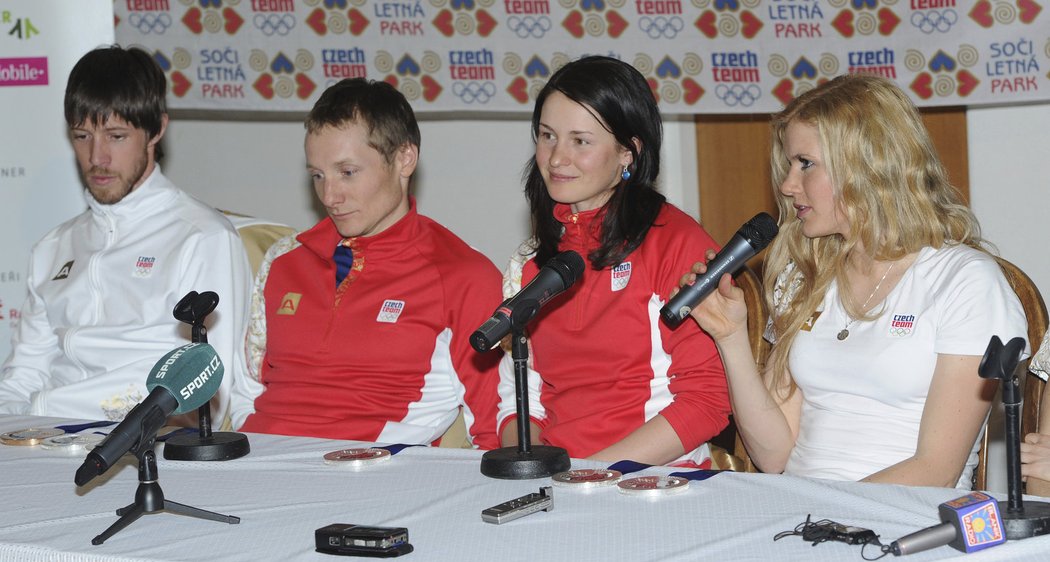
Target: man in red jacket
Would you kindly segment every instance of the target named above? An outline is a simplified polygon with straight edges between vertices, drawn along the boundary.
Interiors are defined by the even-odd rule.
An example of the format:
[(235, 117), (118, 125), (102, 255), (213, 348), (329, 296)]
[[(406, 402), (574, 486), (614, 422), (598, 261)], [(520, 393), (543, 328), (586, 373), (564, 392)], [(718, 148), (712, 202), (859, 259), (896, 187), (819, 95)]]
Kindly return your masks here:
[(308, 173), (328, 217), (307, 231), (277, 242), (268, 253), (256, 280), (248, 338), (249, 377), (234, 384), (233, 423), (244, 431), (396, 443), (432, 444), (447, 430), (462, 406), (471, 443), (482, 448), (496, 448), (497, 374), (498, 353), (479, 354), (469, 346), (469, 335), (488, 318), (501, 301), (501, 276), (491, 262), (442, 226), (416, 212), (414, 199), (408, 195), (410, 179), (418, 163), (420, 135), (413, 111), (401, 93), (385, 82), (348, 78), (326, 89), (307, 117), (305, 147)]

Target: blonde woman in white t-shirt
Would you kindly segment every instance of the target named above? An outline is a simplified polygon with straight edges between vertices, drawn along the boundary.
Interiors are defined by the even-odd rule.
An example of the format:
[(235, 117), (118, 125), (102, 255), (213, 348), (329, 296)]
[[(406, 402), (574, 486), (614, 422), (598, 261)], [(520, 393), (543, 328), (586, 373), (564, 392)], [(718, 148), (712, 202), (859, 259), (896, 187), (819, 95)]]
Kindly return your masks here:
[[(875, 76), (843, 75), (799, 96), (773, 118), (772, 172), (780, 215), (780, 233), (770, 246), (765, 265), (766, 300), (773, 312), (766, 336), (775, 344), (762, 374), (754, 363), (747, 336), (746, 311), (742, 293), (724, 275), (717, 290), (691, 313), (715, 340), (725, 365), (735, 421), (752, 460), (764, 472), (847, 480), (967, 488), (996, 383), (979, 378), (977, 368), (991, 335), (1009, 338), (1026, 334), (1024, 312), (991, 255), (983, 250), (978, 223), (949, 181), (916, 108), (895, 84)], [(699, 263), (682, 280), (688, 284), (707, 269)]]

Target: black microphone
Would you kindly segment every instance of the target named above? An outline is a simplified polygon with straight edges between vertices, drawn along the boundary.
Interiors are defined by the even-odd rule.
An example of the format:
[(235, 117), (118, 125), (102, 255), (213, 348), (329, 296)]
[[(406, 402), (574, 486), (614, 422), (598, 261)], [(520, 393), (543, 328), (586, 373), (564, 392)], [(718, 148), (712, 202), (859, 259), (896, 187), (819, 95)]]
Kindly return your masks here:
[(734, 274), (742, 268), (748, 260), (766, 247), (778, 233), (778, 227), (775, 220), (767, 213), (762, 212), (756, 215), (741, 227), (729, 242), (707, 265), (707, 271), (696, 279), (695, 283), (685, 287), (660, 310), (661, 317), (670, 328), (677, 328), (690, 313), (693, 308), (715, 289), (721, 276), (726, 273)]
[(214, 348), (206, 343), (192, 343), (179, 347), (164, 355), (155, 365), (147, 377), (146, 386), (151, 392), (145, 399), (133, 408), (102, 442), (87, 454), (87, 458), (75, 474), (75, 485), (81, 486), (108, 470), (117, 460), (130, 450), (150, 442), (156, 433), (163, 426), (168, 415), (184, 413), (195, 410), (206, 402), (217, 392), (224, 374), (224, 367)]
[[(512, 330), (512, 316), (518, 313), (518, 323), (525, 323), (548, 301), (573, 285), (584, 271), (585, 265), (583, 258), (576, 252), (571, 250), (562, 252), (549, 259), (531, 282), (514, 296), (506, 300), (497, 308), (492, 317), (479, 327), (470, 337), (470, 343), (475, 350), (482, 352), (490, 350)], [(521, 314), (528, 316), (521, 319)]]

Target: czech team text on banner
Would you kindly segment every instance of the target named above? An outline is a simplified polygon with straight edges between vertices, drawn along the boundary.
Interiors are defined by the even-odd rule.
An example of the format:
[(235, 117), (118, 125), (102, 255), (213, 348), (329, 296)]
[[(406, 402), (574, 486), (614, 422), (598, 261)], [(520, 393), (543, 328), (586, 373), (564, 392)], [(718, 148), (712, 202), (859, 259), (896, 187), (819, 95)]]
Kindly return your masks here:
[(920, 106), (993, 104), (1050, 100), (1050, 16), (1045, 9), (1048, 0), (291, 0), (116, 0), (116, 36), (121, 43), (142, 45), (154, 53), (172, 81), (172, 108), (236, 110), (307, 110), (323, 88), (345, 77), (366, 77), (395, 83), (419, 111), (518, 111), (531, 109), (531, 101), (554, 70), (585, 53), (611, 55), (635, 65), (648, 79), (665, 113), (756, 113), (776, 111), (800, 92), (841, 73), (873, 73), (896, 80)]

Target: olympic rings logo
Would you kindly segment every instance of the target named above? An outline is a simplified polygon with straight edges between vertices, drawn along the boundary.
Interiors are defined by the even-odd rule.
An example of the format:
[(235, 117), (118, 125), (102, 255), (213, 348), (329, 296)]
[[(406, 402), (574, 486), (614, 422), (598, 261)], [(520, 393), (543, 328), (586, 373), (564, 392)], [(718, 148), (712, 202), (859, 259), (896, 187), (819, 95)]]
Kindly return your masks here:
[(639, 27), (644, 32), (652, 39), (666, 38), (671, 39), (675, 38), (684, 28), (684, 24), (681, 18), (676, 16), (671, 18), (666, 18), (662, 16), (658, 16), (654, 18), (644, 17), (639, 20)]
[(910, 335), (912, 331), (912, 328), (896, 327), (890, 327), (888, 331), (888, 335), (892, 337), (904, 337)]
[(460, 98), (464, 103), (471, 104), (475, 103), (486, 104), (496, 95), (496, 86), (491, 82), (487, 82), (481, 83), (472, 81), (470, 82), (454, 82), (452, 90), (454, 95)]
[(134, 13), (129, 16), (129, 23), (143, 34), (155, 33), (159, 35), (165, 33), (172, 23), (171, 16), (167, 13), (156, 14), (150, 13), (141, 14)]
[(937, 10), (930, 10), (923, 12), (916, 11), (912, 13), (911, 20), (911, 24), (924, 33), (930, 34), (935, 31), (945, 33), (951, 30), (958, 20), (958, 15), (956, 11), (951, 9), (947, 9), (943, 11)]
[(727, 106), (732, 107), (739, 105), (745, 107), (749, 107), (755, 103), (761, 96), (761, 90), (757, 85), (753, 84), (746, 85), (740, 84), (735, 84), (731, 85), (720, 84), (715, 91), (717, 98), (723, 101)]
[(552, 25), (550, 19), (546, 16), (537, 17), (527, 16), (523, 17), (513, 16), (508, 19), (508, 26), (519, 38), (526, 39), (530, 37), (535, 38), (542, 38), (551, 29)]
[(282, 15), (274, 14), (256, 14), (253, 20), (255, 27), (261, 31), (264, 35), (269, 36), (276, 34), (283, 36), (288, 35), (295, 26), (296, 22), (295, 18), (292, 14), (286, 13)]

